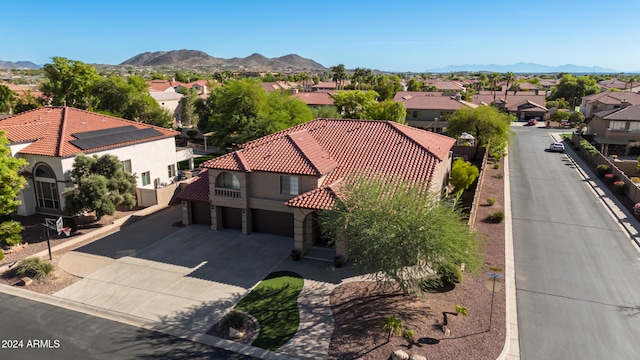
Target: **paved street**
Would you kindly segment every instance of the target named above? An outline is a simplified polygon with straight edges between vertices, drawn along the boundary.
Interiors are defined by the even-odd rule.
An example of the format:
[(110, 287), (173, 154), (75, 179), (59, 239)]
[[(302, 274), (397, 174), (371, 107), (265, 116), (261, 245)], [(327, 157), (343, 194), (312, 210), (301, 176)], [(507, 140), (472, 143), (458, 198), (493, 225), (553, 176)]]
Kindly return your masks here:
[[(252, 357), (238, 354), (171, 336), (112, 321), (6, 294), (0, 292), (0, 311), (2, 318), (0, 325), (0, 359), (54, 359), (172, 359), (255, 359)], [(43, 340), (41, 348), (33, 348), (35, 340)], [(7, 341), (12, 339), (22, 341), (22, 348), (10, 348), (21, 343)]]
[[(510, 172), (520, 348), (522, 359), (626, 359), (637, 358), (640, 351), (640, 254), (602, 204), (566, 154), (545, 152), (552, 140), (549, 136), (549, 130), (539, 127), (514, 127), (517, 132), (516, 140), (510, 150)], [(603, 196), (611, 198), (611, 193), (606, 190)], [(593, 180), (594, 175), (588, 172), (587, 176)]]

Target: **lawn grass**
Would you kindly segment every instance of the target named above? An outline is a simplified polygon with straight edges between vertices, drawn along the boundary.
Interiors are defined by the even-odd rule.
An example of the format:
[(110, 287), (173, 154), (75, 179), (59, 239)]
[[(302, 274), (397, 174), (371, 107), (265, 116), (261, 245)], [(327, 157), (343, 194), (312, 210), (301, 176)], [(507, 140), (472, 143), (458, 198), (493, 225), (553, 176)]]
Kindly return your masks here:
[[(210, 155), (206, 155), (194, 158), (194, 167), (197, 168), (203, 163), (220, 155), (218, 154), (208, 154)], [(180, 170), (189, 170), (189, 160), (185, 160), (178, 163), (179, 169)]]
[(299, 313), (297, 303), (298, 295), (302, 289), (304, 281), (300, 275), (292, 272), (283, 271), (271, 273), (262, 281), (244, 298), (234, 307), (255, 316), (260, 325), (260, 333), (251, 346), (253, 346), (273, 351), (278, 349), (290, 340), (298, 330), (299, 324)]

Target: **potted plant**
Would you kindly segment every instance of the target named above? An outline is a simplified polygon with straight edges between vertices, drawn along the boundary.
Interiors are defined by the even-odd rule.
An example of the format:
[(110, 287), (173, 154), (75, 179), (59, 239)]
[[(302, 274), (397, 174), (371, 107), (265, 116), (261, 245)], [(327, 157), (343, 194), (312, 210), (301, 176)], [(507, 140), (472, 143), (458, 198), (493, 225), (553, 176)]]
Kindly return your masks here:
[(340, 256), (342, 255), (337, 255), (335, 256), (334, 257), (334, 265), (336, 268), (340, 268), (344, 262), (344, 257)]
[(301, 255), (301, 251), (298, 249), (293, 249), (291, 252), (291, 257), (293, 261), (298, 261), (300, 259)]

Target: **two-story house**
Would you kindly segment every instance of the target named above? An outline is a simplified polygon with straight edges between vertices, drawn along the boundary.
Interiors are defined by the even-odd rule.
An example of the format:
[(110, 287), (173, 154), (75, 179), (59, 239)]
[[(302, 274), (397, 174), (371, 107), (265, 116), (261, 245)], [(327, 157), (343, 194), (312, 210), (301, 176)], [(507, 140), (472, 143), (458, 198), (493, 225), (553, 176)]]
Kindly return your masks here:
[(124, 170), (137, 176), (138, 189), (153, 189), (164, 183), (172, 183), (177, 175), (176, 162), (188, 159), (179, 156), (185, 155), (176, 151), (175, 141), (176, 131), (68, 107), (43, 107), (0, 120), (0, 131), (3, 131), (10, 142), (11, 156), (23, 158), (30, 164), (24, 173), (28, 183), (19, 196), (22, 204), (18, 210), (18, 215), (30, 215), (36, 213), (46, 213), (59, 214), (64, 207), (64, 199), (61, 195), (69, 187), (73, 186), (70, 175), (76, 154), (96, 155), (111, 154), (120, 158)]
[[(273, 234), (293, 238), (292, 247), (305, 253), (313, 246), (323, 246), (327, 242), (320, 235), (316, 218), (317, 212), (331, 207), (340, 194), (340, 186), (347, 179), (358, 174), (378, 174), (398, 176), (408, 181), (428, 184), (432, 192), (445, 193), (451, 167), (453, 138), (388, 121), (362, 120), (317, 119), (244, 144), (241, 149), (206, 162), (202, 166), (209, 170), (195, 178), (190, 185), (177, 196), (183, 200), (183, 224), (197, 223), (210, 225), (213, 230), (236, 229), (245, 234), (256, 232)], [(339, 242), (335, 248), (338, 255), (346, 255), (344, 247)]]
[(581, 111), (587, 120), (591, 115), (601, 111), (608, 110), (618, 109), (622, 107), (622, 103), (626, 102), (632, 105), (640, 105), (640, 94), (632, 92), (623, 92), (607, 91), (582, 97), (580, 108), (580, 113)]
[(623, 102), (619, 108), (601, 111), (594, 114), (586, 120), (587, 128), (585, 135), (589, 135), (593, 136), (593, 140), (600, 146), (600, 150), (603, 155), (618, 155), (623, 156), (628, 155), (631, 147), (640, 145), (640, 105), (632, 105), (627, 102)]
[(514, 115), (519, 121), (526, 121), (532, 119), (545, 120), (549, 117), (549, 112), (545, 105), (545, 96), (538, 91), (528, 92), (517, 92), (511, 91), (494, 93), (490, 91), (483, 91), (472, 96), (472, 103), (479, 105), (487, 105), (492, 104), (506, 113)]
[(432, 92), (410, 92), (399, 92), (395, 94), (394, 101), (403, 102), (407, 112), (406, 121), (408, 125), (418, 128), (435, 132), (442, 132), (447, 126), (446, 116), (463, 107), (477, 108), (477, 105), (464, 101), (459, 93), (452, 95), (450, 93)]

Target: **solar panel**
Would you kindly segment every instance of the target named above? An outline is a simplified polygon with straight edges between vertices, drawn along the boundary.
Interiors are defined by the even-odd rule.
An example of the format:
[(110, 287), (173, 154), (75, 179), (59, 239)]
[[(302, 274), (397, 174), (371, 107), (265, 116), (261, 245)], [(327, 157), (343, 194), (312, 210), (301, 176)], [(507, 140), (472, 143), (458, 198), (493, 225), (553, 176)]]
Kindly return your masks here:
[[(76, 140), (69, 141), (74, 145), (82, 150), (97, 148), (133, 141), (149, 138), (162, 135), (162, 133), (154, 128), (138, 129), (133, 126), (130, 127), (134, 130), (129, 129), (129, 131), (112, 133), (89, 137), (84, 137), (88, 132), (84, 133), (80, 133), (81, 137)], [(123, 128), (114, 128), (118, 130)], [(77, 137), (78, 134), (72, 134)]]
[(78, 139), (81, 139), (100, 136), (120, 133), (133, 131), (138, 129), (132, 125), (117, 127), (113, 128), (98, 130), (83, 132), (71, 134), (75, 137)]

